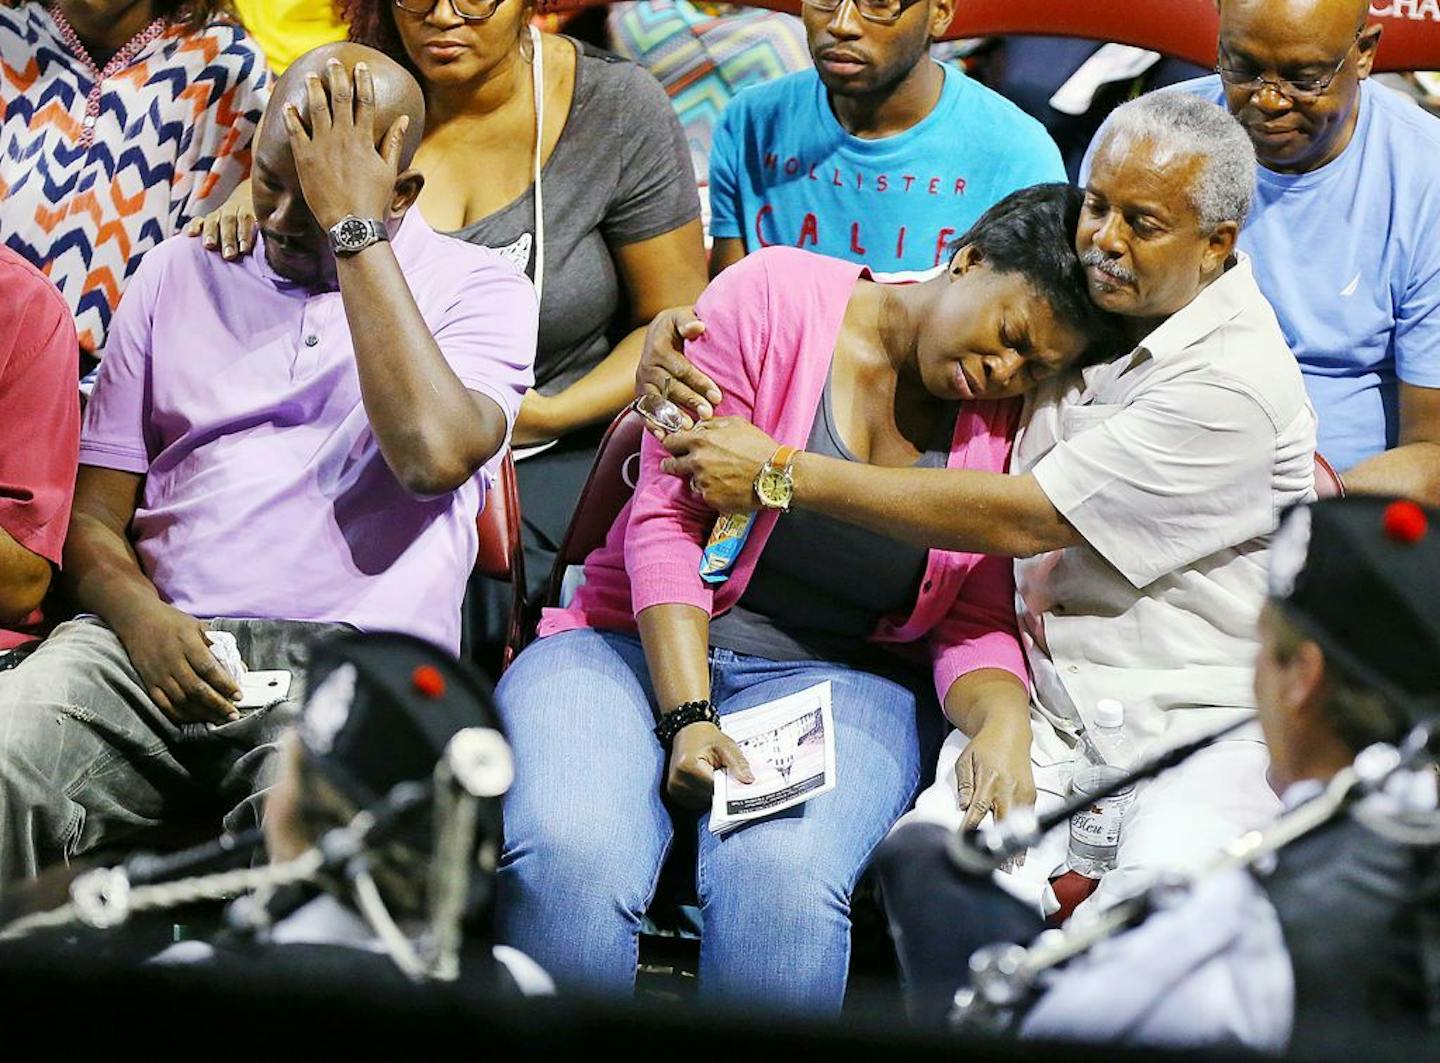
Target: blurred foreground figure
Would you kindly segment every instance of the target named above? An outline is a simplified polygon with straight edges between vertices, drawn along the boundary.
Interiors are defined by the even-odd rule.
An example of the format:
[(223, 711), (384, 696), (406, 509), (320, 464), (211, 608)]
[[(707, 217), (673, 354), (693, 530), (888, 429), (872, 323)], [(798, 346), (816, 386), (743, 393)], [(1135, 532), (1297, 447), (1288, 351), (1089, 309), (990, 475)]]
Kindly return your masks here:
[(265, 843), (274, 866), (296, 861), (317, 845), (326, 850), (337, 828), (354, 827), (366, 813), (377, 819), (361, 854), (335, 858), (336, 867), (318, 877), (319, 889), (260, 891), (236, 904), (233, 919), (252, 932), (228, 934), (215, 944), (184, 942), (161, 955), (159, 963), (243, 969), (252, 976), (257, 965), (311, 978), (369, 977), (391, 982), (460, 981), (461, 992), (551, 993), (554, 985), (538, 965), (511, 947), (489, 947), (489, 913), (500, 843), (500, 796), (514, 775), (509, 749), (501, 732), (487, 681), (437, 648), (403, 635), (344, 635), (318, 647), (308, 676), (310, 696), (296, 729), (283, 740), (281, 774), (266, 806)]
[[(1440, 1047), (1440, 991), (1433, 962), (1440, 945), (1440, 822), (1436, 821), (1434, 755), (1420, 756), (1420, 770), (1395, 772), (1383, 787), (1373, 785), (1392, 765), (1383, 750), (1440, 722), (1440, 515), (1404, 501), (1352, 497), (1293, 507), (1275, 536), (1255, 677), (1259, 719), (1271, 752), (1270, 781), (1286, 806), (1278, 824), (1319, 823), (1265, 859), (1223, 862), (1176, 903), (1153, 890), (1136, 918), (1158, 911), (1138, 928), (1104, 941), (1055, 976), (1047, 969), (1032, 984), (1045, 992), (1022, 1022), (1024, 1036), (1191, 1046), (1230, 1043), (1275, 1052), (1333, 1052), (1338, 1039), (1377, 1030)], [(949, 862), (947, 832), (927, 824), (898, 831), (882, 848), (878, 862), (916, 1018), (943, 1019), (955, 989), (968, 980), (976, 947), (998, 940), (1029, 940), (1041, 930), (1038, 919), (988, 881), (967, 879)], [(1327, 807), (1355, 774), (1379, 792)]]

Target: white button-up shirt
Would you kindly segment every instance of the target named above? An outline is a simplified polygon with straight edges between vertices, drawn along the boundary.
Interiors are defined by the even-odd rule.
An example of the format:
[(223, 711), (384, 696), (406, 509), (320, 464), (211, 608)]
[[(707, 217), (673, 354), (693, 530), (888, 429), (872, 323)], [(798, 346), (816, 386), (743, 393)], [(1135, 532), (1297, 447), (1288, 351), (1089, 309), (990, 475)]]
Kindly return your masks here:
[[(1124, 702), (1129, 732), (1145, 747), (1164, 736), (1166, 745), (1254, 710), (1252, 676), (1257, 647), (1255, 621), (1264, 595), (1269, 537), (1284, 507), (1313, 497), (1316, 422), (1297, 366), (1271, 308), (1256, 285), (1248, 258), (1241, 253), (1230, 268), (1124, 357), (1042, 385), (1028, 404), (1013, 471), (1032, 474), (1054, 506), (1082, 534), (1085, 543), (1016, 562), (1017, 613), (1037, 692), (1036, 757), (1039, 768), (1068, 759), (1071, 745), (1062, 737), (1091, 722), (1096, 702), (1109, 696)], [(1046, 789), (1064, 784), (1041, 773), (1036, 780)]]

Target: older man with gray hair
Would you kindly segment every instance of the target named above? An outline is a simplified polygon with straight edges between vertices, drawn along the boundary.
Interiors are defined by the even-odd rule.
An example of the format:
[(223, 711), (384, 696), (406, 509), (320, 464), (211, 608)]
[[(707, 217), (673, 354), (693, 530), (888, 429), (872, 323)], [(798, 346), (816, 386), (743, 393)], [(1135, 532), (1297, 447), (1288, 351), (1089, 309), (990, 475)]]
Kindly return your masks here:
[[(1143, 753), (1207, 732), (1256, 712), (1250, 680), (1270, 535), (1284, 507), (1312, 496), (1315, 424), (1297, 365), (1236, 241), (1254, 185), (1255, 154), (1242, 129), (1221, 108), (1183, 93), (1145, 96), (1116, 110), (1100, 136), (1076, 238), (1095, 303), (1131, 321), (1133, 347), (1118, 358), (1045, 383), (1029, 399), (1008, 475), (952, 470), (882, 468), (801, 453), (790, 465), (792, 504), (931, 547), (1014, 556), (1020, 632), (1034, 677), (1035, 699), (1028, 719), (981, 722), (947, 740), (936, 781), (889, 844), (944, 845), (946, 831), (1031, 799), (1054, 808), (1068, 791), (1075, 751), (1095, 728), (1098, 702), (1117, 698), (1124, 706), (1126, 731)], [(1279, 806), (1265, 779), (1266, 747), (1255, 733), (1221, 741), (1139, 794), (1128, 813), (1116, 860), (1090, 905), (1127, 890), (1158, 866), (1192, 866), (1244, 830), (1269, 820)], [(725, 417), (666, 437), (670, 471), (689, 478), (721, 513), (757, 508), (751, 482), (776, 451), (775, 442), (745, 422)], [(673, 315), (654, 330), (641, 373), (681, 400), (710, 385), (681, 366), (677, 344), (684, 315)], [(1038, 903), (1066, 858), (1063, 832), (1052, 837), (1005, 880), (1013, 892)]]
[[(1096, 726), (1096, 707), (1103, 698), (1123, 703), (1127, 734), (1142, 752), (1177, 743), (1255, 712), (1251, 675), (1270, 533), (1285, 506), (1312, 496), (1315, 423), (1295, 361), (1236, 241), (1254, 189), (1255, 156), (1243, 129), (1218, 107), (1185, 94), (1156, 94), (1118, 108), (1102, 131), (1086, 189), (1076, 242), (1096, 304), (1129, 320), (1134, 349), (1117, 359), (1042, 386), (1027, 412), (1005, 493), (1025, 503), (999, 512), (953, 494), (946, 501), (953, 535), (956, 513), (979, 512), (1009, 529), (970, 547), (1016, 555), (1017, 616), (1033, 676), (1032, 759), (1040, 807), (1059, 802), (1067, 792), (1075, 745)], [(1126, 818), (1115, 864), (1090, 905), (1127, 893), (1156, 868), (1193, 866), (1242, 831), (1269, 820), (1279, 806), (1265, 779), (1267, 756), (1258, 732), (1241, 731), (1139, 793)], [(965, 736), (956, 733), (943, 753), (937, 784), (918, 801), (916, 819), (955, 826), (960, 812), (955, 796), (977, 769), (964, 763)], [(1054, 834), (1012, 877), (1040, 891), (1066, 858), (1065, 832)]]

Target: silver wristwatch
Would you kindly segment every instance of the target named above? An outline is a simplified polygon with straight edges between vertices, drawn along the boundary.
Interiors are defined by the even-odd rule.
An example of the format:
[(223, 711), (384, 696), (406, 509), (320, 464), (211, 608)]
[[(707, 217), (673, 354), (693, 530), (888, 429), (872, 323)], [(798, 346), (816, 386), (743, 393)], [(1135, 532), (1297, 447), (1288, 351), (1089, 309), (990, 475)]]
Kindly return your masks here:
[(382, 221), (360, 217), (348, 214), (328, 230), (332, 248), (336, 255), (353, 255), (377, 242), (389, 240), (389, 234)]

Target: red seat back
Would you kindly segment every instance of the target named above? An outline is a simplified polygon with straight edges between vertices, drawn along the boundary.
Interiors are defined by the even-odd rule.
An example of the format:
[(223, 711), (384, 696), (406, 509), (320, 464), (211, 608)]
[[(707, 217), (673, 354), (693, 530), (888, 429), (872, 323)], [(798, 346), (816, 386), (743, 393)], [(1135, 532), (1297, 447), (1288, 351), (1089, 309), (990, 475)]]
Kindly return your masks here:
[(602, 544), (619, 514), (633, 494), (638, 477), (640, 448), (646, 426), (640, 415), (627, 408), (608, 428), (599, 446), (594, 464), (581, 493), (551, 573), (545, 598), (546, 605), (558, 605), (565, 570), (568, 566), (581, 564), (592, 550)]
[[(1215, 0), (978, 0), (960, 0), (945, 38), (1015, 35), (1065, 36), (1134, 45), (1210, 68), (1215, 62), (1218, 18)], [(1372, 0), (1371, 18), (1386, 27), (1374, 66), (1377, 72), (1440, 68), (1440, 7), (1435, 0)], [(599, 5), (605, 0), (541, 0), (541, 11), (558, 12)], [(750, 0), (741, 6), (759, 7), (799, 14), (801, 0)]]
[(1315, 489), (1318, 498), (1322, 499), (1336, 497), (1343, 497), (1345, 493), (1341, 478), (1331, 465), (1320, 453), (1316, 452), (1314, 458), (1315, 467), (1314, 471)]
[(501, 664), (502, 669), (508, 665), (523, 643), (525, 624), (525, 580), (519, 496), (514, 464), (511, 455), (507, 452), (495, 481), (486, 492), (484, 507), (477, 517), (478, 545), (475, 573), (493, 580), (510, 583), (512, 590), (511, 614)]
[[(1048, 35), (1074, 37), (1134, 45), (1210, 68), (1216, 62), (1218, 13), (1214, 0), (1109, 0), (1103, 4), (1088, 0), (963, 0), (958, 6), (946, 37), (969, 37), (1011, 35)], [(1371, 20), (1385, 27), (1374, 68), (1377, 72), (1440, 68), (1440, 6), (1428, 0), (1372, 0)]]
[(1111, 0), (1102, 4), (1089, 0), (964, 0), (956, 6), (956, 13), (946, 34), (946, 38), (1012, 35), (1043, 35), (1073, 37), (1132, 45), (1208, 67), (1215, 63), (1218, 15), (1213, 0)]
[(523, 568), (523, 554), (521, 547), (520, 511), (515, 469), (511, 456), (507, 452), (495, 481), (486, 492), (484, 506), (477, 518), (479, 541), (475, 572), (488, 578), (514, 583), (517, 565)]

